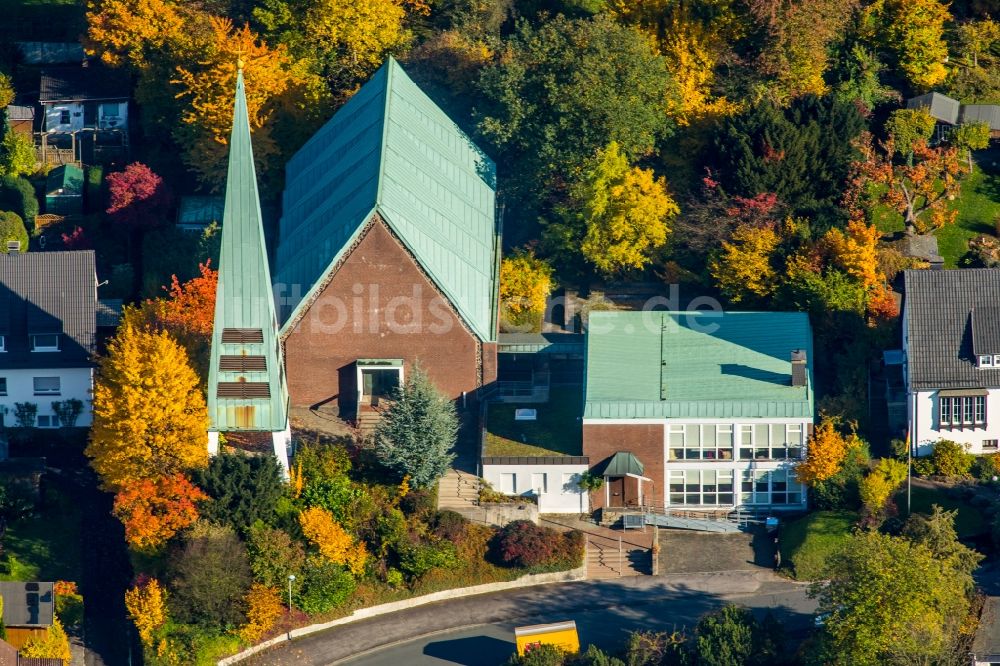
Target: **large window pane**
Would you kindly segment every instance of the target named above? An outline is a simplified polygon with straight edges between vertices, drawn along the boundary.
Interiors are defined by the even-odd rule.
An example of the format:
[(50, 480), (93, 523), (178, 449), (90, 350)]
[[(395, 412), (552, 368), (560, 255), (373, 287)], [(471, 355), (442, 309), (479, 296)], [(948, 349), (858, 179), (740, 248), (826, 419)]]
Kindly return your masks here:
[(731, 460), (733, 453), (732, 451), (734, 442), (733, 429), (733, 425), (721, 425), (718, 427), (717, 442), (720, 459)]
[(770, 456), (768, 438), (769, 429), (767, 424), (756, 424), (754, 427), (754, 437), (755, 459), (766, 459)]
[(980, 424), (985, 422), (985, 396), (977, 396), (975, 399), (975, 423)]
[(685, 458), (690, 459), (701, 459), (700, 446), (700, 426), (695, 424), (690, 424), (685, 427)]
[(942, 425), (947, 425), (951, 423), (951, 399), (947, 397), (939, 399), (940, 413), (940, 421)]

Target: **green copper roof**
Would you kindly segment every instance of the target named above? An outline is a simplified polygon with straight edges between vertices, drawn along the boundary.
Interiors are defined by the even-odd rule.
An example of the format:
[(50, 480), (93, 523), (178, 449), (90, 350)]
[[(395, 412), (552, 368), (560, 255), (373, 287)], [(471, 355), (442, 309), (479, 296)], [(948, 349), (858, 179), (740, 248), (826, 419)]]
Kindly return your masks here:
[(495, 165), (412, 81), (392, 58), (288, 162), (277, 261), (277, 284), (288, 297), (282, 310), (287, 329), (308, 305), (318, 283), (343, 256), (374, 213), (378, 212), (480, 339), (495, 340), (495, 307), (498, 237), (495, 215)]
[[(663, 418), (811, 418), (813, 413), (812, 336), (807, 314), (795, 312), (597, 312), (590, 315), (587, 335), (585, 419)], [(807, 357), (807, 386), (791, 387), (791, 351), (805, 349)]]
[(287, 397), (270, 274), (264, 237), (242, 71), (239, 72), (237, 82), (222, 226), (219, 272), (209, 375), (208, 403), (211, 431), (282, 431), (287, 425)]
[(644, 466), (632, 452), (620, 451), (615, 453), (609, 461), (602, 473), (603, 476), (615, 477), (626, 476), (642, 477), (644, 472)]

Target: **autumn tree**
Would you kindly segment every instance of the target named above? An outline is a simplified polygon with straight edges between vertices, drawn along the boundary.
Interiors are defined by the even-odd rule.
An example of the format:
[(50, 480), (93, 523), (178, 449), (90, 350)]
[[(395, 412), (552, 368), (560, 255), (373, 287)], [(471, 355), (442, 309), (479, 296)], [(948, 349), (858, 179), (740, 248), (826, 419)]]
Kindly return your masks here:
[(987, 16), (984, 20), (971, 20), (959, 24), (956, 29), (959, 43), (964, 53), (972, 57), (973, 67), (979, 68), (979, 57), (990, 52), (993, 46), (1000, 41), (1000, 25)]
[(58, 616), (52, 618), (52, 624), (38, 633), (32, 633), (18, 651), (18, 656), (25, 658), (56, 659), (61, 661), (64, 666), (69, 666), (72, 657), (69, 639)]
[(167, 0), (93, 0), (88, 4), (87, 19), (88, 29), (85, 40), (85, 45), (89, 53), (99, 55), (102, 61), (112, 66), (128, 65), (138, 70), (144, 69), (170, 45), (190, 40), (192, 32), (191, 12), (185, 11), (184, 4)]
[(398, 389), (393, 401), (380, 420), (374, 434), (375, 452), (380, 462), (402, 478), (408, 475), (412, 484), (419, 488), (429, 487), (445, 474), (455, 456), (453, 451), (458, 431), (458, 421), (453, 401), (439, 391), (427, 375), (418, 365), (408, 375), (404, 385)]
[(678, 95), (670, 100), (669, 112), (680, 126), (687, 126), (702, 119), (724, 116), (736, 111), (738, 107), (724, 96), (717, 95), (712, 88), (716, 78), (715, 69), (719, 62), (721, 49), (717, 35), (709, 30), (700, 22), (685, 16), (677, 16), (670, 27), (665, 32), (661, 50), (667, 62), (668, 71), (677, 83)]
[(246, 622), (238, 631), (239, 637), (249, 644), (257, 643), (265, 633), (271, 630), (284, 611), (281, 601), (280, 594), (277, 589), (265, 586), (258, 583), (253, 583), (245, 598), (246, 610)]
[(731, 239), (722, 242), (720, 250), (711, 257), (708, 267), (720, 290), (734, 303), (745, 302), (770, 295), (775, 289), (778, 277), (772, 257), (781, 240), (776, 230), (771, 225), (757, 226), (745, 224), (738, 227), (733, 233)]
[(318, 550), (320, 554), (332, 563), (346, 566), (355, 576), (363, 573), (368, 557), (368, 553), (363, 543), (358, 542), (337, 523), (329, 512), (320, 507), (310, 507), (299, 513), (299, 522), (303, 534)]
[[(172, 83), (178, 87), (177, 97), (186, 103), (175, 138), (183, 148), (183, 159), (205, 185), (219, 187), (225, 179), (228, 141), (232, 126), (232, 113), (238, 61), (243, 63), (248, 117), (254, 136), (254, 156), (262, 174), (267, 172), (267, 165), (282, 151), (296, 148), (316, 126), (325, 108), (327, 96), (316, 77), (308, 72), (305, 63), (293, 60), (283, 43), (271, 49), (247, 25), (236, 29), (228, 19), (210, 17), (211, 35), (198, 62), (179, 64)], [(283, 116), (281, 126), (295, 133), (277, 138), (272, 131), (275, 116)]]
[(171, 198), (163, 179), (144, 164), (136, 162), (126, 166), (123, 171), (109, 173), (106, 178), (109, 195), (109, 205), (106, 212), (111, 220), (118, 224), (132, 228), (156, 226), (164, 221)]
[(824, 415), (819, 424), (815, 425), (814, 430), (807, 443), (806, 459), (798, 464), (795, 469), (796, 478), (801, 482), (810, 486), (830, 478), (839, 472), (851, 449), (861, 446), (861, 440), (853, 430), (847, 434), (842, 433), (840, 419)]
[(305, 563), (305, 552), (300, 541), (292, 539), (286, 531), (268, 526), (262, 522), (255, 522), (247, 532), (247, 545), (251, 569), (254, 579), (266, 586), (280, 586), (284, 584), (289, 574), (299, 574)]
[(113, 513), (125, 526), (125, 537), (130, 546), (141, 551), (154, 551), (178, 532), (193, 523), (198, 517), (198, 503), (207, 499), (207, 495), (194, 485), (181, 473), (161, 477), (130, 480), (124, 483), (115, 497)]
[(541, 320), (546, 308), (547, 300), (554, 287), (553, 280), (553, 270), (549, 263), (537, 257), (532, 249), (521, 248), (513, 251), (501, 261), (500, 272), (499, 299), (503, 314), (502, 318), (507, 325), (518, 327), (527, 324), (535, 330), (540, 330)]
[(191, 623), (215, 630), (224, 629), (234, 630), (246, 623), (246, 597), (252, 583), (246, 547), (231, 528), (199, 522), (187, 531), (182, 545), (170, 553), (166, 566), (171, 594), (168, 600), (171, 618), (182, 622)]
[(884, 29), (882, 37), (884, 46), (894, 53), (900, 70), (912, 87), (920, 91), (927, 90), (944, 81), (947, 75), (945, 64), (948, 56), (947, 45), (944, 39), (945, 24), (952, 20), (947, 4), (936, 0), (886, 0), (883, 6)]
[(985, 122), (965, 122), (954, 128), (948, 137), (948, 141), (965, 153), (969, 173), (973, 172), (973, 151), (986, 149), (989, 145), (991, 134), (990, 125)]
[[(0, 177), (15, 177), (31, 173), (35, 170), (36, 162), (34, 147), (30, 138), (8, 127), (3, 133), (2, 139), (0, 139)], [(6, 123), (0, 122), (0, 131)]]
[(882, 458), (877, 464), (860, 483), (859, 488), (861, 501), (871, 514), (877, 514), (885, 507), (892, 495), (907, 478), (907, 464), (891, 458)]
[(11, 76), (7, 72), (0, 71), (0, 108), (7, 109), (5, 108), (13, 103), (16, 95)]
[(967, 173), (959, 158), (957, 148), (945, 146), (931, 148), (919, 140), (913, 147), (913, 165), (895, 163), (892, 158), (896, 150), (891, 138), (878, 148), (873, 145), (870, 135), (865, 134), (858, 143), (862, 156), (853, 166), (845, 198), (845, 205), (853, 216), (863, 216), (875, 206), (886, 206), (903, 216), (908, 231), (922, 233), (945, 226), (955, 220), (958, 212), (948, 207), (948, 202), (960, 194), (960, 177)]
[(160, 477), (205, 466), (207, 462), (206, 436), (208, 421), (204, 397), (199, 388), (199, 380), (181, 347), (167, 333), (139, 329), (125, 321), (108, 345), (108, 354), (99, 361), (99, 371), (95, 381), (93, 405), (93, 424), (86, 452), (106, 489), (116, 490), (133, 480)]
[(137, 629), (140, 639), (144, 645), (151, 646), (154, 632), (167, 622), (167, 614), (164, 590), (157, 579), (151, 578), (137, 584), (125, 592), (125, 605), (129, 615)]
[(892, 139), (894, 148), (901, 154), (906, 156), (911, 163), (916, 145), (927, 143), (932, 137), (937, 121), (930, 115), (926, 109), (910, 109), (904, 108), (895, 110), (891, 113), (886, 123), (886, 131)]
[(657, 141), (673, 132), (673, 124), (665, 113), (676, 96), (676, 87), (667, 70), (666, 59), (657, 54), (646, 37), (604, 15), (588, 19), (569, 19), (559, 16), (535, 26), (523, 21), (498, 52), (494, 63), (483, 70), (479, 83), (483, 98), (474, 115), (480, 136), (493, 146), (502, 167), (508, 167), (507, 192), (519, 205), (507, 207), (526, 219), (534, 219), (531, 212), (547, 205), (546, 194), (574, 179), (585, 161), (614, 140), (630, 162), (651, 153)]
[(667, 192), (665, 179), (654, 177), (652, 170), (631, 166), (617, 142), (612, 141), (606, 148), (598, 151), (584, 166), (579, 181), (570, 188), (570, 203), (561, 211), (562, 220), (546, 230), (546, 243), (561, 252), (570, 252), (579, 247), (584, 259), (605, 276), (615, 276), (631, 270), (642, 269), (650, 263), (652, 252), (665, 244), (670, 230), (668, 224), (680, 209)]
[(845, 231), (833, 227), (824, 237), (824, 244), (831, 255), (832, 263), (854, 278), (866, 289), (874, 288), (885, 281), (879, 269), (877, 244), (881, 235), (875, 226), (857, 219), (849, 221)]

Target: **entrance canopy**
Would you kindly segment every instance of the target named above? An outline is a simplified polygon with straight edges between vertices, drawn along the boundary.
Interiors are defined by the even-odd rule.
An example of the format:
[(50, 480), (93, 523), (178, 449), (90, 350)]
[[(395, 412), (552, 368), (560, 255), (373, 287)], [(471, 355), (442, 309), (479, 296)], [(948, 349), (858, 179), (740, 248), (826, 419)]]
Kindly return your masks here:
[(610, 460), (603, 473), (604, 477), (624, 477), (626, 476), (646, 480), (650, 480), (643, 476), (644, 471), (644, 467), (642, 463), (635, 455), (630, 452), (620, 452), (615, 453)]

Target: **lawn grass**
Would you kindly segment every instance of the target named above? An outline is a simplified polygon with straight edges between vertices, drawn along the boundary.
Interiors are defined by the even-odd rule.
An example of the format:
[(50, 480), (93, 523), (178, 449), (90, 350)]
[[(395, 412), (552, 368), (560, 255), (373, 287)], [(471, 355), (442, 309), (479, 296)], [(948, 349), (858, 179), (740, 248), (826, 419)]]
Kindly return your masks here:
[(45, 478), (46, 488), (43, 500), (34, 515), (17, 521), (10, 525), (3, 540), (3, 550), (6, 561), (0, 566), (0, 580), (38, 580), (53, 581), (60, 580), (81, 581), (81, 554), (79, 549), (81, 517), (79, 502), (75, 500), (70, 488), (50, 474)]
[[(558, 388), (551, 390), (549, 403), (539, 404), (496, 403), (490, 405), (487, 417), (487, 432), (483, 456), (580, 456), (582, 448), (582, 391), (577, 388)], [(537, 421), (514, 421), (515, 410), (520, 407), (537, 409)]]
[[(954, 510), (958, 511), (955, 521), (955, 525), (959, 538), (966, 538), (983, 534), (988, 528), (980, 510), (962, 501), (948, 496), (942, 488), (932, 488), (914, 484), (912, 488), (912, 512), (928, 515), (932, 514), (932, 506), (936, 504), (949, 511)], [(905, 487), (895, 498), (896, 504), (899, 508), (901, 515), (906, 515), (906, 492)]]
[[(980, 162), (975, 165), (973, 172), (962, 181), (961, 195), (948, 205), (959, 213), (954, 223), (937, 231), (939, 254), (943, 257), (945, 268), (956, 268), (963, 256), (967, 253), (969, 240), (979, 235), (995, 233), (994, 221), (1000, 216), (1000, 173), (994, 162), (995, 155), (985, 151), (981, 155), (977, 152), (976, 157)], [(902, 215), (882, 207), (873, 210), (873, 222), (884, 235), (903, 231), (905, 226)]]
[(780, 536), (780, 550), (784, 561), (790, 566), (793, 577), (799, 580), (822, 580), (826, 574), (826, 558), (844, 543), (851, 534), (858, 517), (857, 513), (842, 511), (820, 511), (805, 516), (783, 527)]

